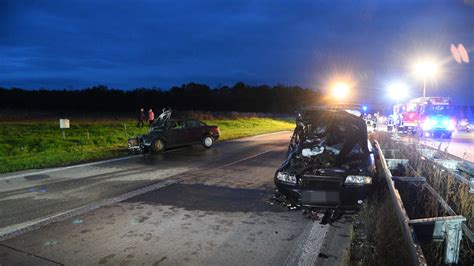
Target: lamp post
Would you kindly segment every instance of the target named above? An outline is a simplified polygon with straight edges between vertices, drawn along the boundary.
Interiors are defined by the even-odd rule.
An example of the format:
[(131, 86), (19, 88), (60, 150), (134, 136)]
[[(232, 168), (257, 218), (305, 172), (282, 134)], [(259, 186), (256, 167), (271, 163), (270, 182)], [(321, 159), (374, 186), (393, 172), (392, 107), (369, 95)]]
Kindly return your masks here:
[(423, 80), (423, 97), (426, 97), (426, 93), (427, 81), (429, 79), (433, 79), (438, 72), (438, 65), (434, 60), (430, 59), (427, 59), (416, 62), (414, 66), (414, 71), (417, 76), (422, 78)]

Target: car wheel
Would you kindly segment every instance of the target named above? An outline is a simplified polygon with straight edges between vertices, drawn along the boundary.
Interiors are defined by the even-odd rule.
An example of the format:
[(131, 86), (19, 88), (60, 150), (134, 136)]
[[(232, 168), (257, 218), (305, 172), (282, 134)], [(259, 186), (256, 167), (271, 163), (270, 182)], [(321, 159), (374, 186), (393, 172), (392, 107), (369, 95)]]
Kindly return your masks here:
[(151, 146), (152, 149), (151, 150), (156, 153), (160, 153), (164, 151), (165, 149), (165, 144), (163, 140), (159, 139), (158, 139), (154, 141), (153, 142)]
[(214, 142), (214, 138), (211, 136), (208, 135), (206, 136), (202, 139), (202, 145), (206, 148), (211, 148), (213, 146)]

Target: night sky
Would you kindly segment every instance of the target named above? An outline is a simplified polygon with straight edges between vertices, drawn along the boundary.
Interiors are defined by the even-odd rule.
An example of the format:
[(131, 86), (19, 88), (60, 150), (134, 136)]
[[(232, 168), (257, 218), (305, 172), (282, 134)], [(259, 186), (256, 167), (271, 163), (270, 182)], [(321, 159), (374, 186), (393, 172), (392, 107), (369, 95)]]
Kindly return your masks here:
[[(334, 77), (350, 78), (355, 84), (354, 91), (360, 102), (388, 102), (385, 88), (390, 81), (403, 79), (411, 88), (411, 96), (421, 96), (422, 81), (412, 75), (411, 66), (417, 57), (429, 54), (443, 62), (443, 71), (436, 80), (428, 82), (428, 95), (452, 96), (458, 104), (474, 104), (474, 0), (425, 1), (253, 1), (218, 1), (94, 0), (40, 1), (0, 0), (0, 87), (78, 89), (99, 84), (121, 89), (133, 89), (137, 87), (159, 87), (165, 89), (188, 82), (206, 83), (211, 86), (232, 85), (239, 81), (254, 85), (273, 84), (297, 85), (315, 89), (325, 89)], [(470, 53), (471, 64), (458, 64), (453, 60), (449, 48), (451, 43), (462, 43)]]

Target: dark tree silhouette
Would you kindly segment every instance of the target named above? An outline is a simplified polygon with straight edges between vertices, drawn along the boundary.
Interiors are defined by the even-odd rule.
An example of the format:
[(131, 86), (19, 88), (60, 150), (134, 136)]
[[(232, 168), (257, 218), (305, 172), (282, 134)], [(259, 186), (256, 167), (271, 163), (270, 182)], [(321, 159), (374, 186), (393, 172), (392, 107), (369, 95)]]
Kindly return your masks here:
[(80, 90), (25, 90), (18, 88), (0, 88), (0, 109), (26, 109), (50, 111), (63, 111), (98, 112), (126, 112), (135, 111), (142, 106), (155, 108), (168, 107), (179, 110), (222, 111), (281, 113), (288, 113), (304, 106), (320, 103), (321, 97), (320, 92), (295, 86), (285, 86), (280, 84), (273, 86), (264, 85), (256, 86), (250, 86), (242, 82), (238, 82), (232, 87), (222, 86), (212, 89), (206, 85), (192, 82), (179, 87), (175, 86), (168, 90), (143, 88), (127, 91), (116, 89), (111, 89), (104, 85), (100, 85)]

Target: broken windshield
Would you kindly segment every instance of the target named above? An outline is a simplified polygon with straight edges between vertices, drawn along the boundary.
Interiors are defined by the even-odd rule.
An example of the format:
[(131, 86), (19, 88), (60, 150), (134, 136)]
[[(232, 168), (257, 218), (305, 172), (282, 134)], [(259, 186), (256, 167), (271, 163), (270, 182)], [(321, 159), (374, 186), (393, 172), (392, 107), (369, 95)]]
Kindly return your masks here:
[(315, 109), (311, 110), (306, 110), (297, 120), (297, 127), (290, 146), (290, 152), (295, 152), (304, 157), (312, 157), (326, 154), (334, 156), (337, 162), (342, 163), (346, 161), (349, 157), (363, 155), (368, 153), (366, 125), (363, 119), (343, 109)]

